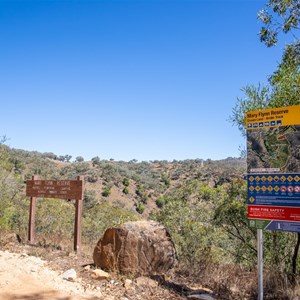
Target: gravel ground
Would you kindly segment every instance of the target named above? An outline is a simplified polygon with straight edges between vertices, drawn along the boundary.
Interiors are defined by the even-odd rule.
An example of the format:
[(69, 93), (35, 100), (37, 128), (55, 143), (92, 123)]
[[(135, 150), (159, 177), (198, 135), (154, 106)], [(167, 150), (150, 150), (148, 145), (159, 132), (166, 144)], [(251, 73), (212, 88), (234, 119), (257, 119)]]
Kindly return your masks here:
[[(172, 300), (188, 299), (181, 294), (179, 285), (176, 285), (176, 289), (168, 288), (159, 284), (159, 280), (153, 280), (147, 277), (143, 277), (136, 279), (123, 277), (110, 274), (110, 278), (103, 280), (99, 280), (91, 278), (91, 273), (94, 268), (91, 264), (91, 258), (81, 255), (77, 255), (57, 250), (49, 250), (26, 245), (11, 243), (0, 249), (0, 300), (51, 300), (74, 300), (83, 299), (94, 300), (98, 299), (113, 300)], [(65, 272), (71, 269), (76, 272), (76, 278), (70, 281), (64, 278)]]

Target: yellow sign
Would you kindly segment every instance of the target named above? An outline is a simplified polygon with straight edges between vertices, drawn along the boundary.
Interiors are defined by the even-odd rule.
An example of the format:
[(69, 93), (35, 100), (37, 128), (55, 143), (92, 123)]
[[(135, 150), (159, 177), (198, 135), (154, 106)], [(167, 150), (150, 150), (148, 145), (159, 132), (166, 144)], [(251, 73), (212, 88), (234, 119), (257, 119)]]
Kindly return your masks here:
[(299, 120), (300, 112), (300, 105), (294, 105), (296, 106), (291, 106), (262, 110), (253, 111), (247, 112), (246, 117), (246, 129), (250, 130), (253, 129), (253, 130), (261, 128), (277, 127), (278, 126), (296, 125), (300, 124), (300, 118)]

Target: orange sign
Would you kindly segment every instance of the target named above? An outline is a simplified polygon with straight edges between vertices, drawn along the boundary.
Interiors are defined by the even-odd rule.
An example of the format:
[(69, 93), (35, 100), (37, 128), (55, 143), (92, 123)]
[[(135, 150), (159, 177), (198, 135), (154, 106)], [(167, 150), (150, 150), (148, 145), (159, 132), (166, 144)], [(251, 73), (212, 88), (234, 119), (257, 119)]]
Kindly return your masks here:
[(300, 124), (300, 105), (291, 106), (278, 108), (262, 110), (252, 111), (246, 113), (246, 130), (253, 130), (257, 129), (274, 127), (292, 125), (296, 125)]

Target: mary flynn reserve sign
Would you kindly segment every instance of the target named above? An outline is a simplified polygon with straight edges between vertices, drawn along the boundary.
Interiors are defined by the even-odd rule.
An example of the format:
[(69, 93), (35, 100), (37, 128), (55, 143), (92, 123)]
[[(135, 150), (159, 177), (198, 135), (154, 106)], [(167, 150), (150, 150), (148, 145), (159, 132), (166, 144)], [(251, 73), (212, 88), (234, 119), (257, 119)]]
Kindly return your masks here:
[(34, 177), (33, 175), (32, 180), (26, 180), (26, 196), (31, 198), (30, 202), (29, 221), (28, 235), (28, 239), (32, 244), (35, 239), (35, 220), (36, 204), (37, 198), (52, 198), (67, 199), (71, 199), (76, 201), (75, 206), (75, 212), (74, 235), (74, 250), (79, 252), (81, 245), (81, 219), (82, 211), (84, 176), (78, 176), (76, 180), (40, 180)]
[(26, 196), (32, 197), (51, 198), (82, 200), (83, 183), (81, 180), (26, 180)]
[(290, 231), (300, 232), (300, 105), (248, 112), (246, 118), (247, 140), (247, 168), (248, 190), (248, 217), (250, 227), (273, 230)]

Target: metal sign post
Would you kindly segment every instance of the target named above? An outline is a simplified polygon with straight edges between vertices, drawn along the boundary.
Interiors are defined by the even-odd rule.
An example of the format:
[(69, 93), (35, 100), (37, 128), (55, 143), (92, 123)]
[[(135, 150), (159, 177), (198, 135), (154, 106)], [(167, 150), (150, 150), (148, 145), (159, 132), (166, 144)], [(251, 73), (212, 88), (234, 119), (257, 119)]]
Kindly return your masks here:
[(258, 300), (263, 300), (263, 234), (262, 229), (257, 229), (257, 243), (258, 261)]

